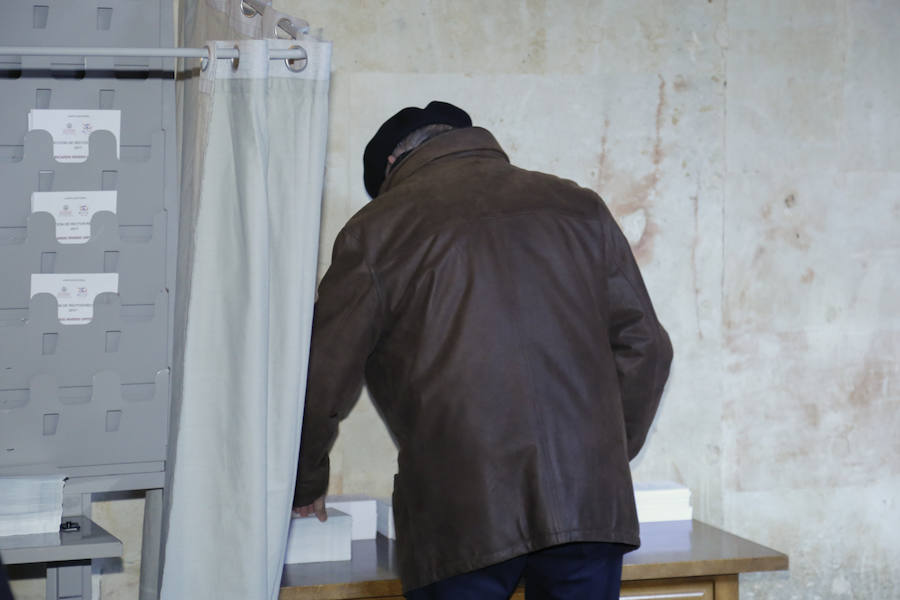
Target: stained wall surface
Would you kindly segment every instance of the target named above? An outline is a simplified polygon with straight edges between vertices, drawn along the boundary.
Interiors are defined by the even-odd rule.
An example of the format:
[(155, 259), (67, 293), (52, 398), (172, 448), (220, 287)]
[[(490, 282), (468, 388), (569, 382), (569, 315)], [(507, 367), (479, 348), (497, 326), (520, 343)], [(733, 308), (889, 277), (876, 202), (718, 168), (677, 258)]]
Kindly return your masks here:
[[(331, 114), (320, 272), (328, 266), (331, 245), (342, 224), (368, 200), (362, 184), (362, 149), (382, 121), (400, 108), (442, 98), (466, 108), (477, 124), (490, 128), (516, 165), (560, 174), (601, 193), (630, 239), (676, 353), (672, 375), (647, 445), (633, 464), (636, 480), (672, 479), (691, 487), (695, 517), (790, 554), (791, 571), (741, 576), (742, 598), (894, 598), (900, 586), (900, 435), (900, 107), (900, 3), (893, 0), (511, 0), (438, 2), (434, 0), (274, 0), (275, 8), (305, 18), (334, 42)], [(371, 403), (364, 397), (344, 425), (332, 456), (331, 492), (390, 495), (396, 451)], [(104, 503), (96, 516), (131, 548), (140, 548), (140, 504), (130, 500)], [(136, 598), (136, 564), (132, 556), (103, 576), (102, 598)], [(43, 597), (38, 583), (21, 581), (22, 598)]]
[[(900, 3), (892, 1), (804, 0), (553, 1), (443, 2), (406, 0), (305, 2), (276, 0), (276, 8), (305, 18), (334, 41), (331, 126), (320, 269), (328, 267), (331, 243), (344, 222), (368, 200), (362, 185), (361, 151), (381, 122), (402, 107), (440, 99), (456, 103), (494, 133), (515, 164), (567, 177), (602, 194), (627, 234), (676, 350), (672, 376), (647, 446), (633, 465), (637, 480), (673, 479), (691, 487), (696, 517), (790, 554), (791, 571), (742, 577), (742, 598), (893, 597), (900, 585), (898, 525), (900, 518), (900, 217), (900, 27)], [(390, 495), (396, 451), (370, 402), (365, 397), (342, 427), (333, 455), (332, 492)]]

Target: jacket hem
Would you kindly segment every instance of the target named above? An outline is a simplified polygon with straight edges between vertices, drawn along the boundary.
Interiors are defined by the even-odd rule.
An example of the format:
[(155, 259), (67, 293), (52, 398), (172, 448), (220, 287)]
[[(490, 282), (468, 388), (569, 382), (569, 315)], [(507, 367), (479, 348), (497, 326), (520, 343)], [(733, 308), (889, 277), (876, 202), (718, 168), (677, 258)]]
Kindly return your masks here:
[(640, 545), (639, 532), (635, 530), (623, 533), (613, 533), (606, 529), (576, 529), (572, 530), (535, 535), (531, 540), (508, 547), (502, 550), (455, 562), (442, 562), (439, 568), (433, 568), (429, 574), (418, 577), (410, 577), (401, 573), (401, 582), (404, 593), (458, 575), (470, 572), (526, 554), (561, 544), (580, 542), (594, 542), (622, 544), (629, 547), (626, 553), (637, 549)]

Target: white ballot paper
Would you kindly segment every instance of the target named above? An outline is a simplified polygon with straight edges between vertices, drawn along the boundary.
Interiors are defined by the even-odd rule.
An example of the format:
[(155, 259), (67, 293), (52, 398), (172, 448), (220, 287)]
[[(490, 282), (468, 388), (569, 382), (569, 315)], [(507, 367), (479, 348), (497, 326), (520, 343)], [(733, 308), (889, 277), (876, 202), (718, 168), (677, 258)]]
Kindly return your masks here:
[(82, 162), (88, 158), (89, 149), (88, 142), (91, 132), (99, 130), (107, 130), (113, 133), (116, 140), (116, 155), (119, 156), (119, 142), (121, 118), (121, 110), (83, 110), (61, 109), (31, 109), (28, 114), (28, 131), (38, 129), (48, 130), (53, 139), (53, 157), (60, 162)]
[(73, 244), (84, 243), (90, 240), (91, 234), (90, 223), (94, 214), (99, 211), (116, 212), (117, 198), (117, 191), (87, 191), (83, 192), (33, 192), (31, 199), (32, 212), (48, 212), (54, 217), (56, 224), (56, 240), (62, 244)]
[(352, 517), (334, 508), (325, 507), (328, 519), (324, 522), (319, 522), (315, 516), (291, 518), (285, 558), (285, 564), (351, 560), (352, 548)]
[(56, 297), (58, 305), (58, 320), (64, 324), (83, 324), (92, 321), (94, 299), (98, 294), (106, 292), (118, 293), (118, 273), (93, 273), (89, 274), (31, 274), (31, 296), (41, 293), (49, 293)]
[(5, 536), (34, 534), (58, 532), (62, 514), (64, 475), (50, 475), (46, 476), (0, 477), (0, 537)]
[(644, 523), (663, 521), (692, 520), (691, 492), (689, 488), (677, 483), (663, 481), (659, 482), (634, 483), (634, 493), (639, 522)]
[(350, 515), (352, 521), (351, 534), (352, 540), (358, 540), (375, 539), (377, 531), (377, 512), (376, 499), (363, 495), (352, 494), (350, 495), (335, 495), (326, 497), (326, 508), (333, 508)]

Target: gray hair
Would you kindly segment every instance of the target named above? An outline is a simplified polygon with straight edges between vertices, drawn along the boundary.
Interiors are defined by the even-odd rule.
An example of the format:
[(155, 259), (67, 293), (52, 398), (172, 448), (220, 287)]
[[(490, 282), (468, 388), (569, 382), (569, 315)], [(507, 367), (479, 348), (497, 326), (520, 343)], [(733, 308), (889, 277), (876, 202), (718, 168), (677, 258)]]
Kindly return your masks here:
[[(434, 137), (449, 130), (455, 129), (454, 126), (446, 124), (431, 124), (419, 128), (415, 130), (402, 139), (394, 148), (391, 153), (391, 156), (398, 158), (410, 152)], [(385, 172), (387, 174), (396, 163), (392, 164), (388, 163)]]

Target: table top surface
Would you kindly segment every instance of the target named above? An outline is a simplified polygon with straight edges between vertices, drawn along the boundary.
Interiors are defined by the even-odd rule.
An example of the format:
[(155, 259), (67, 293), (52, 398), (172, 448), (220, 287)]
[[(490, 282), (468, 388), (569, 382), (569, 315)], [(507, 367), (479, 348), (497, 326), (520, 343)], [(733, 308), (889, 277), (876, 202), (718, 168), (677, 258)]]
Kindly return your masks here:
[[(623, 581), (723, 575), (754, 571), (784, 570), (788, 568), (788, 556), (779, 552), (695, 520), (651, 523), (641, 523), (642, 548), (625, 555), (623, 563)], [(400, 593), (394, 542), (379, 535), (375, 540), (352, 541), (352, 560), (346, 561), (284, 565), (281, 598), (304, 597), (289, 591), (311, 588), (317, 590), (317, 597), (338, 597), (337, 588), (358, 588), (388, 594)], [(324, 593), (331, 587), (335, 588), (335, 596)]]

